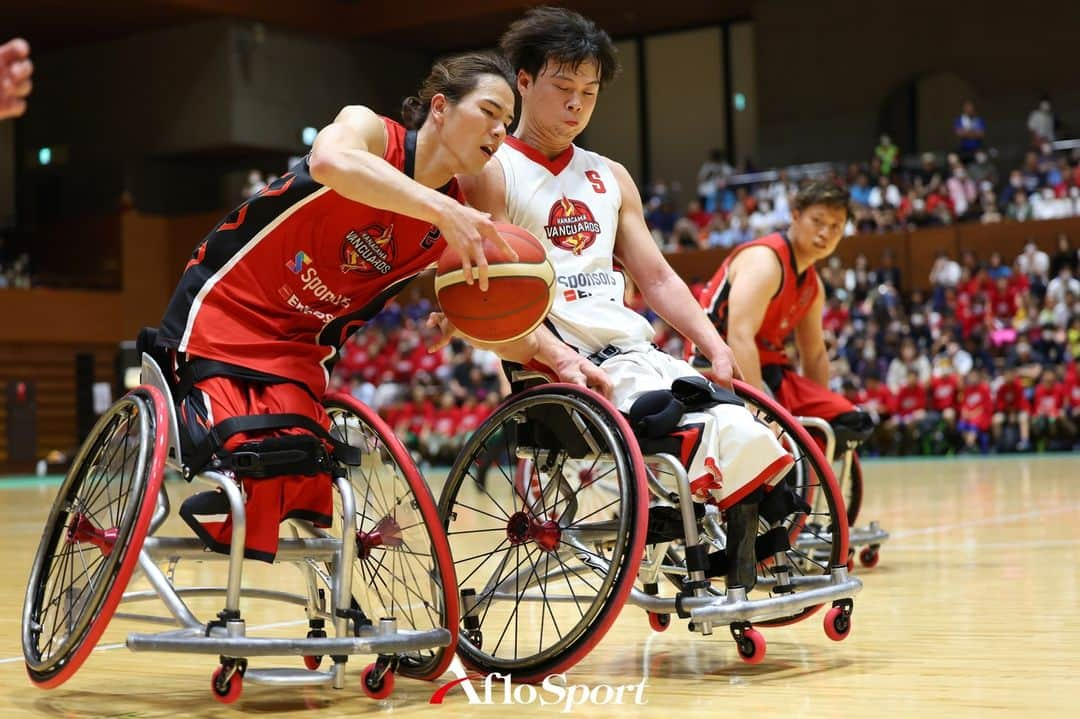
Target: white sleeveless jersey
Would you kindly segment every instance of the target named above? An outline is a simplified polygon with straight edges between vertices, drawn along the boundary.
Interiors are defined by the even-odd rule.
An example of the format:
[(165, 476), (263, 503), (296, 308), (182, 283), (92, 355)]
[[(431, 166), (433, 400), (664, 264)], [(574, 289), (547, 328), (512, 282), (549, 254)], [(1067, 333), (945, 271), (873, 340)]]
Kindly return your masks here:
[(624, 305), (624, 275), (613, 270), (613, 252), (622, 197), (616, 179), (603, 157), (573, 145), (553, 160), (515, 138), (509, 136), (495, 156), (504, 170), (506, 189), (506, 205), (509, 221), (528, 230), (544, 243), (556, 273), (556, 295), (549, 317), (557, 333), (564, 341), (589, 355), (611, 344), (624, 350), (651, 341), (654, 332), (650, 324), (638, 313)]

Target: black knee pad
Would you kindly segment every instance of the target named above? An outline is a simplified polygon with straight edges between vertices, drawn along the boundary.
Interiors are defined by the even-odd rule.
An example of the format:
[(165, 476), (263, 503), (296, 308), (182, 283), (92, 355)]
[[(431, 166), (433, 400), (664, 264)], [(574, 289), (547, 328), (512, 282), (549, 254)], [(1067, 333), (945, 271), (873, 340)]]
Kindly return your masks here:
[(642, 394), (635, 400), (628, 413), (630, 423), (636, 435), (641, 438), (650, 439), (660, 438), (668, 434), (677, 427), (686, 410), (685, 405), (674, 397), (670, 390), (653, 390)]

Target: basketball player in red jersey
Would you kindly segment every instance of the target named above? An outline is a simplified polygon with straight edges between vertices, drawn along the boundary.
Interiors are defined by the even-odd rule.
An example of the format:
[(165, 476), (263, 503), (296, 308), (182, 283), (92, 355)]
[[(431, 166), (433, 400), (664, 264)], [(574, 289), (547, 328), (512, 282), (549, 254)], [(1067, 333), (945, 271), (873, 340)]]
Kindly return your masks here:
[[(310, 155), (221, 221), (196, 249), (173, 296), (156, 337), (156, 346), (172, 352), (188, 474), (199, 471), (214, 454), (224, 463), (243, 442), (319, 437), (323, 444), (311, 450), (312, 461), (294, 460), (291, 466), (262, 467), (261, 479), (250, 478), (238, 461), (232, 468), (243, 484), (248, 504), (247, 556), (270, 561), (276, 552), (279, 520), (302, 517), (325, 525), (330, 521), (331, 491), (324, 448), (329, 420), (321, 405), (331, 367), (344, 340), (449, 246), (461, 256), (468, 280), (475, 265), (481, 288), (487, 287), (482, 240), (487, 238), (513, 256), (486, 213), (464, 206), (455, 175), (480, 172), (503, 142), (515, 106), (506, 61), (488, 54), (457, 56), (436, 64), (417, 95), (403, 105), (404, 125), (359, 106), (346, 107), (316, 138)], [(212, 492), (191, 498), (180, 513), (212, 550), (225, 551), (232, 532), (228, 521), (221, 523), (222, 495)], [(263, 422), (253, 431), (251, 423), (230, 435), (221, 422), (255, 415)], [(267, 426), (266, 415), (290, 415), (280, 426)]]
[[(848, 216), (848, 191), (826, 182), (813, 182), (797, 193), (792, 210), (792, 223), (786, 234), (775, 233), (741, 245), (728, 256), (700, 295), (700, 301), (713, 323), (729, 342), (746, 381), (772, 391), (779, 403), (795, 415), (819, 417), (832, 422), (842, 417), (856, 429), (867, 430), (867, 416), (856, 412), (854, 406), (841, 395), (828, 390), (829, 363), (822, 331), (824, 289), (813, 265), (832, 254), (841, 239)], [(796, 373), (785, 352), (785, 344), (793, 332), (803, 374)], [(689, 355), (701, 354), (693, 342), (687, 349)]]
[[(499, 219), (524, 227), (544, 242), (556, 273), (557, 293), (546, 325), (531, 335), (556, 358), (590, 358), (611, 382), (613, 403), (641, 427), (649, 425), (649, 439), (664, 441), (674, 436), (698, 500), (715, 502), (727, 514), (730, 564), (726, 567), (728, 585), (752, 587), (756, 579), (753, 544), (758, 522), (758, 504), (767, 487), (782, 478), (793, 461), (765, 426), (757, 422), (741, 403), (707, 383), (685, 362), (661, 352), (652, 345), (653, 331), (647, 320), (623, 303), (624, 274), (613, 269), (615, 255), (640, 289), (646, 302), (668, 322), (702, 347), (718, 380), (728, 384), (737, 372), (732, 353), (658, 249), (645, 224), (639, 192), (628, 171), (618, 163), (572, 144), (587, 126), (602, 87), (614, 78), (618, 66), (611, 38), (590, 20), (563, 8), (540, 7), (530, 11), (508, 29), (499, 43), (515, 69), (523, 107), (516, 131), (479, 175), (461, 180), (469, 203)], [(700, 402), (680, 393), (687, 386), (702, 386)], [(664, 415), (663, 427), (649, 419)]]

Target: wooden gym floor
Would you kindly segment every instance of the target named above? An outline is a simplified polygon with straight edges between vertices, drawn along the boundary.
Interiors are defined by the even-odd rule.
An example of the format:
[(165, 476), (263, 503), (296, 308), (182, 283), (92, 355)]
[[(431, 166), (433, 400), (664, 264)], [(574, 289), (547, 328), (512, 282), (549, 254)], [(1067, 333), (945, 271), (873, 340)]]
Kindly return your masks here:
[[(763, 630), (769, 646), (763, 663), (752, 667), (741, 662), (725, 629), (708, 638), (689, 633), (678, 619), (664, 634), (652, 633), (642, 610), (627, 607), (603, 642), (567, 676), (569, 684), (633, 684), (645, 679), (644, 705), (574, 707), (572, 716), (606, 716), (860, 717), (886, 714), (899, 717), (1070, 716), (1077, 712), (1076, 683), (1080, 662), (1080, 455), (866, 462), (867, 493), (862, 520), (877, 519), (893, 534), (876, 569), (856, 571), (866, 585), (856, 600), (852, 634), (839, 644), (825, 638), (819, 615), (792, 627)], [(226, 707), (210, 699), (209, 680), (216, 657), (130, 653), (122, 644), (126, 632), (148, 626), (115, 619), (81, 670), (66, 684), (49, 692), (34, 688), (25, 676), (20, 647), (21, 609), (27, 574), (57, 482), (0, 479), (0, 526), (5, 531), (0, 569), (0, 717), (216, 717), (267, 715), (294, 717), (415, 716), (530, 716), (558, 714), (562, 706), (470, 706), (461, 690), (452, 690), (441, 707), (427, 704), (431, 693), (453, 676), (431, 685), (400, 678), (389, 701), (369, 701), (359, 689), (359, 671), (369, 660), (354, 659), (348, 689), (247, 687), (237, 704)], [(245, 604), (250, 627), (278, 624), (274, 631), (303, 634), (303, 615), (297, 608), (264, 608)], [(247, 563), (247, 578), (261, 586), (299, 580), (294, 569)], [(179, 579), (199, 583), (220, 582), (224, 564), (180, 564)], [(214, 603), (192, 605), (200, 617), (219, 609)], [(269, 660), (286, 667), (291, 659)]]

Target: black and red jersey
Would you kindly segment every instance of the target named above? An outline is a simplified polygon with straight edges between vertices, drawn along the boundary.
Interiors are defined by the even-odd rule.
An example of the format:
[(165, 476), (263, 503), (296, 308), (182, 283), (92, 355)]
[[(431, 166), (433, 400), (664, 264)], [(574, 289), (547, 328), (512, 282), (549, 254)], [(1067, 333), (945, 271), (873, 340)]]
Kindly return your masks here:
[[(161, 326), (159, 342), (192, 358), (213, 359), (304, 384), (317, 398), (323, 395), (339, 348), (349, 334), (373, 316), (418, 273), (437, 260), (446, 245), (438, 228), (425, 221), (355, 202), (312, 180), (307, 158), (224, 218), (197, 247), (170, 302)], [(388, 134), (384, 159), (410, 177), (414, 172), (416, 133), (389, 119), (382, 118)], [(458, 201), (464, 199), (454, 179), (440, 190)]]
[(818, 277), (813, 265), (799, 275), (795, 263), (794, 252), (788, 237), (779, 233), (774, 233), (739, 246), (728, 256), (703, 290), (699, 299), (701, 305), (722, 336), (726, 339), (728, 303), (731, 285), (727, 277), (730, 264), (737, 255), (749, 247), (766, 246), (774, 252), (782, 267), (781, 285), (776, 294), (772, 297), (755, 338), (762, 366), (775, 364), (784, 365), (790, 364), (783, 348), (785, 341), (806, 314), (819, 292)]

